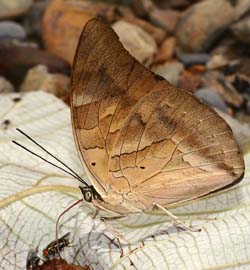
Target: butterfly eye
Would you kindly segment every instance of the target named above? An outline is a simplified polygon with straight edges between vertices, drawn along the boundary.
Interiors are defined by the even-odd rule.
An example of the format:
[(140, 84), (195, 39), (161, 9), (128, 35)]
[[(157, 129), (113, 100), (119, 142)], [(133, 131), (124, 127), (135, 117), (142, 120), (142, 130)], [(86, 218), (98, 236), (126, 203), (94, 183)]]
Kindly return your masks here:
[(86, 191), (83, 193), (84, 199), (86, 202), (92, 202), (92, 195), (93, 195), (91, 191), (87, 190), (89, 191)]

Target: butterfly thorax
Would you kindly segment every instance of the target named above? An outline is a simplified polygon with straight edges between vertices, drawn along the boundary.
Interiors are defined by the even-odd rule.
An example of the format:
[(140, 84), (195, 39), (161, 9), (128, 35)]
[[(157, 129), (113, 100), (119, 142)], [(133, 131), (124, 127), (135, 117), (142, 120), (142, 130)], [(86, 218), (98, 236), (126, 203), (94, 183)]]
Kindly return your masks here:
[(89, 203), (91, 203), (96, 207), (103, 210), (108, 211), (119, 214), (125, 214), (142, 212), (143, 211), (141, 205), (136, 206), (136, 202), (127, 199), (127, 196), (124, 196), (124, 194), (119, 193), (114, 190), (110, 188), (106, 195), (105, 195), (101, 197), (94, 188), (93, 186), (90, 186), (86, 187), (79, 187), (83, 195), (84, 200)]

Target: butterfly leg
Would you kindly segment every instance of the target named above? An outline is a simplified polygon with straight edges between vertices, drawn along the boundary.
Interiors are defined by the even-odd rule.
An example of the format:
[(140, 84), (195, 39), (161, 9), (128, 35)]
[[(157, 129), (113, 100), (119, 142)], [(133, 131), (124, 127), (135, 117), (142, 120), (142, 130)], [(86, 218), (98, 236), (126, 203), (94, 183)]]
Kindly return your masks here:
[(104, 222), (104, 223), (110, 232), (115, 236), (114, 239), (116, 239), (120, 250), (120, 257), (123, 257), (124, 254), (123, 249), (121, 244), (120, 239), (126, 242), (128, 242), (112, 225), (107, 222), (110, 221), (121, 218), (125, 217), (123, 214), (122, 216), (108, 217), (101, 217), (101, 221)]
[(183, 222), (176, 216), (170, 212), (167, 208), (155, 202), (154, 201), (153, 206), (159, 207), (158, 208), (160, 209), (172, 218), (174, 225), (177, 227), (188, 231), (197, 232), (201, 231), (201, 228), (195, 228), (188, 226)]

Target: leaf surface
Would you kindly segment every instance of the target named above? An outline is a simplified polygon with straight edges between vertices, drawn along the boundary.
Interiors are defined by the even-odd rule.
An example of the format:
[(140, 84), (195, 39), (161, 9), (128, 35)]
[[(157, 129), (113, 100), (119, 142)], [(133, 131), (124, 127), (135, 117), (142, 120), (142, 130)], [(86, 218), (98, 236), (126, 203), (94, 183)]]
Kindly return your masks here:
[[(248, 127), (243, 127), (236, 121), (226, 119), (234, 130), (245, 155), (246, 173), (241, 183), (233, 187), (172, 209), (182, 220), (195, 226), (201, 226), (204, 230), (195, 233), (178, 230), (173, 226), (169, 217), (160, 212), (131, 215), (119, 220), (110, 222), (130, 243), (123, 243), (124, 257), (120, 258), (120, 251), (108, 230), (98, 217), (108, 214), (103, 212), (95, 216), (95, 209), (84, 203), (75, 207), (65, 214), (60, 223), (60, 236), (68, 232), (72, 233), (72, 247), (66, 248), (62, 255), (70, 262), (83, 265), (88, 264), (93, 269), (178, 269), (182, 270), (199, 269), (249, 269), (250, 261), (250, 176), (249, 172), (250, 160), (250, 132)], [(25, 269), (27, 254), (30, 249), (39, 246), (40, 252), (50, 242), (55, 239), (55, 223), (58, 215), (68, 206), (82, 197), (78, 189), (79, 182), (62, 172), (11, 143), (13, 139), (17, 141), (51, 161), (49, 157), (16, 131), (16, 126), (24, 131), (86, 179), (84, 172), (77, 155), (72, 134), (69, 109), (58, 99), (51, 95), (41, 92), (32, 92), (27, 94), (18, 102), (13, 101), (14, 95), (2, 95), (0, 101), (0, 268), (4, 270)]]

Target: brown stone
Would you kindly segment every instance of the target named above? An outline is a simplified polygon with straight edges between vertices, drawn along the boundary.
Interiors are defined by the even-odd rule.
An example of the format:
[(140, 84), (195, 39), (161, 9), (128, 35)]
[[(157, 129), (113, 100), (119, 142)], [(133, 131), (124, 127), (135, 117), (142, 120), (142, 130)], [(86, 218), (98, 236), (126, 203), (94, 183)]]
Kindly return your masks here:
[(162, 10), (158, 8), (154, 7), (149, 14), (150, 20), (155, 24), (163, 28), (166, 32), (170, 34), (174, 32), (176, 28), (176, 26), (180, 16), (180, 14), (178, 11), (170, 10)]
[(250, 16), (248, 16), (246, 17), (232, 26), (231, 28), (236, 38), (241, 42), (248, 44), (250, 44)]
[(5, 93), (9, 93), (14, 92), (14, 88), (12, 84), (7, 80), (3, 77), (0, 76), (0, 94)]
[(177, 61), (169, 61), (167, 62), (166, 62), (162, 65), (157, 65), (152, 67), (152, 71), (158, 75), (162, 76), (164, 78), (174, 85), (177, 86), (179, 82), (180, 73), (182, 72), (184, 68), (183, 64)]
[(64, 97), (68, 95), (69, 91), (69, 85), (70, 81), (69, 77), (62, 74), (53, 74), (49, 73), (47, 67), (43, 65), (39, 65), (29, 70), (25, 79), (20, 89), (22, 92), (26, 92), (38, 90), (42, 90), (53, 94), (59, 97)]
[(180, 12), (175, 10), (169, 9), (163, 9), (159, 8), (155, 5), (153, 1), (149, 0), (134, 0), (133, 2), (133, 6), (135, 13), (139, 16), (143, 17), (148, 16), (151, 22), (158, 26), (162, 28), (168, 33), (173, 33), (180, 15)]
[(193, 73), (199, 74), (203, 73), (207, 70), (205, 65), (197, 64), (199, 65), (195, 65), (189, 68), (189, 72), (190, 71)]
[(19, 85), (23, 80), (28, 70), (33, 67), (40, 64), (47, 65), (49, 72), (54, 73), (62, 73), (70, 76), (70, 67), (68, 63), (64, 60), (46, 51), (41, 50), (31, 47), (13, 46), (11, 47), (6, 47), (0, 48), (0, 66), (1, 74), (11, 81), (15, 86), (19, 86)]
[(201, 80), (199, 74), (192, 72), (188, 70), (184, 70), (180, 75), (178, 87), (186, 90), (193, 93), (201, 86)]
[(176, 31), (177, 43), (183, 50), (191, 52), (203, 52), (209, 49), (223, 32), (234, 20), (235, 12), (235, 8), (230, 3), (230, 1), (224, 0), (206, 0), (199, 3), (193, 5), (189, 8), (182, 14), (178, 23)]
[(106, 4), (101, 2), (79, 1), (74, 1), (52, 0), (49, 4), (45, 12), (44, 19), (43, 17), (42, 35), (46, 48), (51, 52), (63, 58), (72, 64), (79, 37), (82, 30), (87, 21), (93, 17), (98, 16), (102, 16), (110, 20), (115, 17), (115, 7)]
[(156, 52), (157, 46), (155, 40), (147, 33), (141, 28), (133, 24), (128, 23), (124, 21), (119, 21), (112, 25), (112, 27), (114, 30), (118, 35), (123, 45), (130, 53), (133, 56), (140, 62), (147, 66), (148, 66), (152, 63), (154, 55)]
[(243, 104), (244, 100), (243, 98), (237, 91), (233, 85), (221, 72), (215, 71), (209, 71), (203, 76), (202, 81), (204, 86), (212, 88), (214, 90), (221, 95), (228, 104), (236, 108), (240, 108)]
[(127, 16), (122, 17), (123, 20), (129, 23), (131, 23), (140, 27), (150, 35), (154, 38), (157, 43), (158, 44), (162, 43), (166, 35), (165, 31), (162, 29), (158, 27), (157, 27), (150, 23), (144, 20), (138, 18), (134, 16), (129, 15)]
[(7, 19), (19, 17), (28, 12), (28, 11), (31, 7), (33, 3), (33, 0), (0, 0), (0, 19)]
[(172, 58), (173, 58), (174, 54), (175, 47), (176, 43), (176, 41), (175, 37), (170, 37), (165, 39), (158, 50), (156, 55), (155, 60), (154, 62), (157, 64), (161, 64)]
[(213, 55), (211, 59), (208, 61), (206, 65), (207, 69), (219, 69), (224, 67), (228, 65), (229, 63), (229, 61), (225, 55), (219, 54), (215, 54), (217, 55)]

